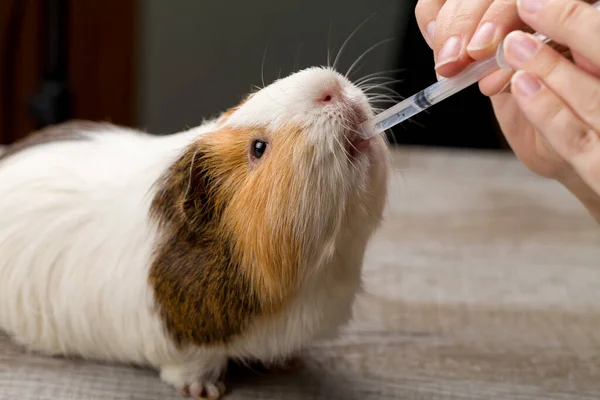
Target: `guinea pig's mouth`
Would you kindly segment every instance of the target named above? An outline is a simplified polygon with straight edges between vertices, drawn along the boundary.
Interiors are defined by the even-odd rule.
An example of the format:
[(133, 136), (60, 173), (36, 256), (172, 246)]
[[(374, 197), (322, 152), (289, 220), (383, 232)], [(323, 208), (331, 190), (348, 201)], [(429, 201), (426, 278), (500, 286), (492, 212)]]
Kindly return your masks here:
[(362, 139), (357, 133), (353, 132), (346, 138), (346, 150), (349, 156), (352, 158), (358, 157), (358, 155), (368, 149), (370, 145), (370, 140)]
[(362, 109), (358, 106), (354, 106), (350, 108), (352, 111), (348, 114), (348, 119), (351, 123), (351, 127), (346, 134), (346, 151), (351, 158), (358, 157), (360, 153), (366, 151), (369, 147), (371, 141), (363, 139), (359, 134), (360, 124), (365, 121), (367, 117)]

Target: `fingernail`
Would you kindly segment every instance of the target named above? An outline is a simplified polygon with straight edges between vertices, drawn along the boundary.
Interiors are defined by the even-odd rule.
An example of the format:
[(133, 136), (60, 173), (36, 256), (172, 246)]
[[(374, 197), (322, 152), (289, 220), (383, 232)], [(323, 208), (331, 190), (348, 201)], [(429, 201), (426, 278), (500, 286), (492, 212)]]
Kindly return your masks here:
[(427, 37), (426, 39), (431, 48), (432, 47), (435, 34), (435, 21), (432, 21), (428, 23), (426, 27), (426, 33)]
[(435, 67), (436, 69), (444, 65), (457, 61), (459, 57), (461, 49), (461, 40), (458, 36), (453, 36), (448, 39), (440, 51), (438, 55), (438, 61)]
[(498, 92), (498, 94), (504, 93), (508, 93), (511, 86), (511, 82), (510, 81), (502, 87)]
[(539, 43), (529, 35), (522, 32), (511, 32), (505, 39), (505, 51), (509, 58), (520, 64), (525, 63), (535, 55), (539, 47)]
[(492, 44), (496, 34), (496, 28), (494, 24), (490, 22), (486, 22), (477, 30), (466, 49), (470, 51), (486, 49), (488, 47)]
[(517, 0), (517, 4), (518, 8), (522, 10), (530, 13), (534, 13), (539, 11), (545, 4), (548, 0)]
[(513, 77), (513, 81), (516, 88), (521, 94), (527, 97), (531, 96), (538, 92), (543, 88), (538, 78), (530, 74), (523, 71), (518, 71)]
[(510, 91), (511, 85), (512, 85), (511, 80), (508, 80), (506, 84), (497, 92), (500, 93), (506, 93)]

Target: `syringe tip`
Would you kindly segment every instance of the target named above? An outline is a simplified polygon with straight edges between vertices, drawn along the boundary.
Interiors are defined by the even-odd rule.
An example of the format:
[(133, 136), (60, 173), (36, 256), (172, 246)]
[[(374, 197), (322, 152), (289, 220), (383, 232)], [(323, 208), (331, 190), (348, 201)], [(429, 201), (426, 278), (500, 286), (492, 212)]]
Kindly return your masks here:
[(367, 140), (377, 135), (377, 133), (374, 128), (373, 124), (371, 120), (368, 120), (359, 125), (357, 134), (364, 140)]

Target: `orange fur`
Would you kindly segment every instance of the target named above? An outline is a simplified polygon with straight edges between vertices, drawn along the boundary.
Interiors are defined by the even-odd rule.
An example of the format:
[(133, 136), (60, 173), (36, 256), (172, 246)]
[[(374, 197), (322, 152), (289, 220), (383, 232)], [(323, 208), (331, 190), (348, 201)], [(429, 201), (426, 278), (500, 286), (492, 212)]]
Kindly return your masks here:
[[(241, 332), (255, 318), (278, 312), (299, 287), (307, 251), (317, 252), (309, 246), (311, 240), (317, 245), (316, 239), (306, 238), (306, 215), (298, 210), (303, 199), (302, 186), (293, 181), (299, 177), (290, 161), (298, 145), (304, 146), (300, 129), (291, 126), (286, 132), (278, 132), (272, 140), (260, 129), (224, 129), (204, 135), (191, 145), (166, 174), (152, 205), (152, 216), (161, 223), (167, 234), (157, 249), (157, 256), (151, 271), (150, 280), (170, 331), (179, 343), (187, 341), (197, 344), (225, 342)], [(249, 164), (248, 155), (249, 145), (257, 138), (270, 141), (273, 148), (268, 157), (255, 165)], [(323, 221), (315, 216), (313, 224), (323, 225)]]
[[(303, 253), (306, 232), (297, 227), (306, 217), (299, 213), (298, 203), (302, 198), (302, 185), (293, 182), (298, 178), (298, 171), (294, 170), (294, 163), (290, 162), (297, 147), (306, 148), (300, 129), (291, 126), (286, 132), (279, 132), (271, 142), (272, 150), (268, 157), (251, 171), (244, 186), (239, 188), (231, 202), (224, 219), (228, 225), (227, 230), (235, 233), (236, 253), (250, 269), (250, 273), (256, 284), (262, 287), (266, 301), (278, 303), (294, 293), (300, 283), (303, 260), (308, 260)], [(253, 210), (250, 214), (246, 210)]]

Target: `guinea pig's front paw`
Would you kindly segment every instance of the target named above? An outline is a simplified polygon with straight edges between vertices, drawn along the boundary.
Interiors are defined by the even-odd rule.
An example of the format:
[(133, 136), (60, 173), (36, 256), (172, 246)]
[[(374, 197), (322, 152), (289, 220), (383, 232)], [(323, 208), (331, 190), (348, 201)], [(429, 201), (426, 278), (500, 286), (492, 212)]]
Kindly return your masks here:
[(190, 397), (194, 399), (220, 399), (225, 391), (225, 386), (222, 381), (210, 382), (198, 380), (191, 384), (187, 384), (180, 388), (180, 394), (184, 397)]
[(225, 392), (225, 386), (221, 380), (221, 374), (224, 367), (222, 364), (214, 365), (207, 365), (204, 361), (197, 364), (169, 365), (161, 368), (160, 376), (162, 380), (179, 390), (180, 394), (184, 397), (190, 397), (194, 399), (220, 399)]

